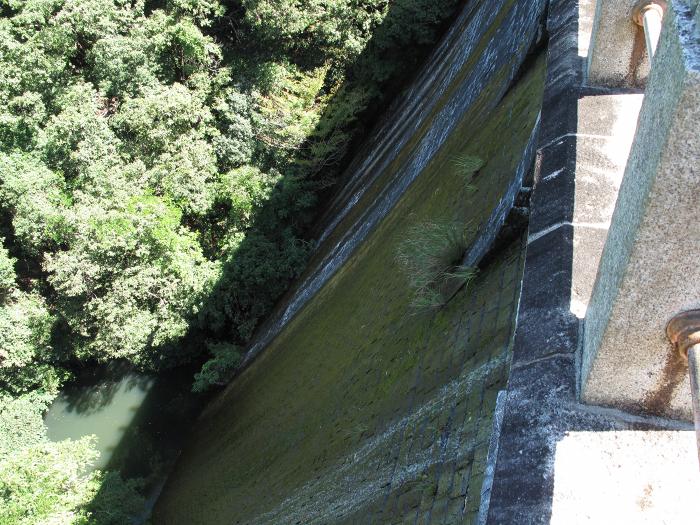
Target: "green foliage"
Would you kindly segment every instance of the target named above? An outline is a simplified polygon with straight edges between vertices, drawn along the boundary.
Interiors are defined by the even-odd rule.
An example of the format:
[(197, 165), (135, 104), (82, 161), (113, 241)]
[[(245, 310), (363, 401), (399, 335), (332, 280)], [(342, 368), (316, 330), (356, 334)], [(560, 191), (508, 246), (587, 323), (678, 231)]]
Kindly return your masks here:
[(68, 227), (64, 219), (65, 206), (67, 198), (62, 177), (48, 169), (37, 157), (26, 154), (14, 153), (7, 155), (0, 152), (0, 206), (12, 215), (12, 224), (15, 235), (20, 242), (21, 249), (28, 254), (36, 254), (45, 249), (54, 248), (62, 242)]
[(149, 195), (134, 195), (120, 202), (107, 203), (90, 199), (77, 202), (70, 212), (71, 223), (76, 225), (69, 240), (70, 249), (48, 255), (45, 266), (50, 275), (49, 282), (60, 296), (59, 306), (73, 332), (82, 341), (74, 351), (79, 358), (107, 359), (124, 358), (140, 363), (153, 358), (146, 349), (160, 347), (171, 348), (187, 332), (189, 319), (195, 315), (208, 288), (216, 276), (216, 265), (204, 259), (194, 236), (180, 225), (181, 212), (161, 198)]
[(204, 70), (213, 60), (221, 59), (221, 53), (219, 47), (209, 38), (204, 35), (197, 26), (187, 19), (183, 19), (168, 27), (165, 34), (168, 42), (167, 59), (174, 67), (175, 74), (174, 78), (185, 79), (196, 73)]
[(141, 483), (137, 480), (123, 480), (117, 472), (102, 472), (93, 470), (92, 465), (98, 454), (94, 447), (95, 438), (89, 436), (77, 441), (49, 442), (41, 416), (51, 400), (51, 395), (30, 394), (14, 398), (0, 393), (0, 524), (7, 525), (50, 523), (90, 525), (120, 525), (131, 522), (133, 517), (143, 508), (144, 501), (138, 492)]
[(254, 151), (253, 128), (251, 121), (250, 97), (233, 89), (227, 89), (214, 102), (212, 109), (217, 118), (219, 132), (214, 135), (212, 141), (220, 170), (227, 170), (250, 161)]
[(15, 281), (16, 277), (14, 267), (16, 260), (9, 256), (9, 252), (1, 245), (4, 244), (4, 239), (0, 239), (0, 297), (2, 297), (3, 301), (7, 299), (8, 295), (13, 291), (16, 285)]
[[(173, 0), (146, 8), (145, 3), (116, 0), (19, 0), (7, 3), (0, 26), (0, 207), (10, 248), (21, 269), (22, 290), (8, 284), (14, 280), (8, 259), (0, 260), (5, 298), (0, 317), (3, 330), (2, 379), (20, 393), (42, 385), (54, 389), (64, 375), (62, 361), (125, 359), (141, 367), (157, 368), (175, 365), (206, 352), (213, 360), (198, 381), (222, 381), (213, 371), (232, 368), (233, 360), (213, 351), (221, 341), (242, 348), (289, 284), (301, 272), (309, 248), (303, 237), (314, 215), (319, 191), (331, 185), (345, 155), (370, 111), (412, 67), (403, 54), (407, 45), (431, 43), (454, 0), (433, 4), (420, 0), (391, 5), (384, 0), (363, 2), (306, 0), (301, 2), (246, 0), (224, 15), (224, 5), (214, 0)], [(208, 350), (195, 341), (214, 340)], [(32, 373), (47, 380), (31, 381)]]
[(116, 114), (110, 119), (110, 124), (123, 139), (125, 152), (141, 159), (149, 165), (155, 161), (157, 155), (163, 152), (181, 136), (197, 130), (202, 124), (211, 123), (212, 116), (200, 93), (190, 91), (185, 85), (177, 83), (168, 86), (160, 85), (150, 89), (145, 89), (142, 95), (125, 99)]
[(46, 117), (46, 109), (41, 97), (37, 92), (26, 92), (8, 99), (4, 110), (0, 110), (0, 142), (5, 148), (10, 149), (14, 148), (27, 149), (34, 146), (39, 125)]
[(5, 394), (0, 394), (0, 458), (5, 458), (22, 449), (42, 442), (45, 438), (46, 430), (43, 423), (42, 415), (52, 396), (34, 394), (26, 395), (15, 398)]
[[(220, 278), (213, 289), (204, 308), (202, 317), (206, 325), (225, 340), (235, 340), (248, 341), (256, 327), (270, 311), (278, 297), (284, 292), (290, 281), (299, 275), (308, 252), (308, 245), (296, 238), (289, 227), (278, 231), (275, 236), (271, 233), (263, 234), (256, 230), (249, 231), (234, 253), (225, 260)], [(230, 331), (223, 330), (230, 325)]]
[(139, 25), (132, 28), (127, 35), (117, 34), (104, 36), (97, 41), (88, 53), (88, 60), (94, 65), (90, 76), (109, 100), (119, 99), (127, 97), (135, 97), (157, 86), (158, 63), (156, 58), (158, 54), (157, 48), (151, 33), (155, 33), (156, 28), (144, 21), (144, 25)]
[(289, 0), (244, 0), (245, 21), (252, 29), (255, 36), (272, 48), (285, 50), (290, 53), (308, 55), (315, 51), (318, 57), (329, 57), (339, 60), (355, 57), (361, 52), (374, 27), (380, 23), (386, 13), (389, 4), (384, 0), (368, 2), (364, 5), (346, 0), (338, 0), (331, 2), (324, 0), (304, 0), (300, 2), (293, 2)]
[(276, 170), (272, 170), (268, 173), (263, 173), (256, 167), (247, 165), (231, 171), (222, 176), (218, 198), (227, 204), (230, 208), (229, 215), (232, 227), (237, 231), (244, 231), (251, 227), (255, 212), (260, 209), (270, 198), (275, 187), (282, 177)]
[(231, 375), (240, 361), (241, 357), (240, 349), (236, 346), (229, 343), (209, 343), (208, 349), (213, 358), (206, 362), (201, 371), (195, 375), (195, 380), (192, 389), (195, 392), (201, 392), (211, 388), (212, 385), (217, 385), (224, 386), (230, 379)]
[(93, 165), (108, 163), (113, 165), (119, 162), (117, 155), (118, 141), (102, 114), (106, 111), (105, 105), (107, 101), (89, 84), (80, 82), (69, 87), (54, 100), (57, 111), (49, 120), (40, 132), (37, 149), (48, 168), (60, 174), (74, 185), (79, 186), (86, 183), (83, 179)]
[(0, 459), (0, 523), (9, 524), (64, 523), (68, 524), (85, 523), (88, 515), (80, 510), (88, 503), (97, 489), (96, 475), (89, 472), (87, 467), (96, 457), (92, 438), (84, 438), (78, 441), (67, 440), (59, 443), (41, 442), (21, 449)]
[(397, 263), (403, 267), (414, 295), (411, 305), (417, 309), (432, 308), (444, 305), (446, 288), (456, 282), (463, 284), (469, 281), (475, 274), (475, 269), (462, 266), (461, 262), (468, 245), (468, 229), (462, 224), (440, 222), (427, 222), (412, 226), (399, 246), (396, 256)]
[(51, 444), (47, 438), (41, 415), (77, 365), (118, 359), (155, 371), (193, 360), (204, 364), (192, 387), (196, 392), (226, 383), (239, 365), (241, 350), (304, 265), (311, 245), (305, 238), (323, 190), (332, 185), (349, 148), (422, 57), (420, 45), (433, 43), (441, 21), (448, 19), (456, 0), (402, 2), (331, 0), (246, 0), (226, 10), (218, 0), (171, 0), (146, 6), (144, 0), (7, 0), (0, 21), (0, 315), (0, 524), (129, 524), (143, 506), (139, 482), (91, 469), (96, 454), (92, 438)]
[(148, 186), (155, 192), (166, 197), (186, 213), (193, 216), (200, 216), (209, 212), (214, 201), (216, 188), (215, 183), (217, 177), (215, 152), (213, 148), (207, 141), (200, 137), (189, 135), (183, 135), (174, 141), (157, 159), (153, 168), (147, 172)]
[(122, 525), (135, 522), (135, 518), (143, 512), (145, 502), (140, 493), (142, 489), (142, 481), (135, 479), (124, 480), (119, 473), (112, 471), (103, 473), (99, 472), (95, 473), (95, 481), (99, 483), (99, 487), (88, 504), (81, 509), (86, 516), (83, 520), (78, 522), (82, 525)]
[(40, 354), (48, 349), (51, 324), (51, 318), (44, 306), (42, 299), (35, 294), (26, 294), (14, 289), (11, 294), (6, 297), (5, 303), (0, 310), (0, 367), (5, 368), (18, 368), (28, 365), (37, 360)]
[(120, 359), (138, 367), (159, 370), (193, 360), (204, 364), (193, 387), (197, 392), (226, 382), (238, 366), (241, 350), (304, 265), (311, 245), (305, 237), (324, 189), (333, 184), (349, 148), (420, 59), (420, 45), (432, 43), (442, 20), (448, 19), (455, 0), (412, 0), (391, 6), (386, 0), (351, 1), (347, 0), (245, 0), (226, 11), (218, 0), (171, 0), (146, 6), (143, 0), (7, 0), (0, 23), (0, 287), (0, 523), (127, 524), (143, 503), (137, 482), (90, 470), (95, 453), (91, 439), (49, 443), (40, 417), (76, 365)]
[(94, 447), (94, 437), (86, 437), (76, 441), (66, 440), (55, 443), (40, 438), (36, 443), (16, 449), (12, 453), (0, 456), (0, 525), (34, 525), (38, 523), (55, 523), (81, 525), (119, 525), (131, 522), (134, 516), (143, 506), (143, 498), (137, 494), (138, 481), (124, 481), (117, 473), (111, 472), (105, 474), (91, 470), (91, 465), (98, 455)]
[(14, 268), (14, 260), (10, 257), (4, 247), (0, 247), (0, 397), (5, 392), (17, 395), (24, 394), (39, 388), (45, 393), (56, 393), (62, 372), (60, 369), (51, 365), (51, 331), (54, 319), (47, 310), (44, 299), (35, 292), (23, 292), (18, 288)]
[(198, 24), (203, 27), (210, 26), (215, 18), (224, 14), (226, 9), (217, 1), (213, 0), (171, 0), (168, 3), (168, 10), (184, 17), (191, 18)]
[(323, 102), (318, 97), (323, 84), (327, 68), (319, 68), (306, 73), (301, 71), (293, 65), (287, 65), (281, 71), (271, 91), (266, 95), (256, 95), (258, 139), (268, 146), (283, 153), (292, 150), (298, 150), (319, 123), (320, 117), (319, 105)]

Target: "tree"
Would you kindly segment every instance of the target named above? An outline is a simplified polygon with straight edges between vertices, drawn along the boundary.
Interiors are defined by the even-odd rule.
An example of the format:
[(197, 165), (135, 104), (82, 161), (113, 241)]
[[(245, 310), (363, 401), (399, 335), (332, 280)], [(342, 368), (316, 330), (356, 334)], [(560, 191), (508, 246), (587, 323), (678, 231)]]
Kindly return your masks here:
[(201, 392), (210, 389), (212, 385), (224, 386), (230, 379), (232, 374), (240, 362), (241, 358), (240, 348), (230, 343), (209, 343), (207, 346), (210, 353), (213, 357), (206, 362), (199, 373), (195, 374), (195, 380), (192, 389), (195, 392)]
[(0, 154), (0, 207), (12, 216), (12, 226), (21, 249), (26, 254), (35, 256), (47, 249), (53, 249), (64, 242), (69, 226), (65, 218), (66, 206), (69, 202), (69, 197), (66, 192), (63, 178), (58, 174), (50, 170), (34, 155), (20, 153)]
[(101, 360), (124, 358), (144, 366), (163, 357), (155, 350), (174, 349), (179, 339), (186, 334), (191, 318), (196, 315), (207, 292), (217, 274), (217, 265), (204, 259), (195, 237), (181, 226), (181, 212), (162, 198), (146, 194), (126, 196), (124, 191), (122, 200), (107, 202), (82, 195), (70, 211), (71, 223), (76, 226), (68, 241), (69, 249), (48, 255), (45, 267), (50, 275), (48, 280), (59, 296), (59, 307), (62, 315), (77, 337), (75, 352), (79, 359), (91, 358)]
[(154, 370), (207, 355), (211, 361), (197, 378), (197, 388), (222, 381), (235, 365), (234, 348), (243, 348), (284, 291), (302, 271), (311, 242), (306, 238), (321, 196), (333, 185), (348, 151), (416, 66), (456, 4), (455, 0), (399, 0), (245, 0), (226, 9), (218, 0), (171, 0), (147, 6), (145, 0), (7, 0), (0, 25), (0, 228), (17, 263), (0, 258), (0, 285), (4, 288), (0, 314), (0, 386), (18, 396), (33, 390), (54, 391), (75, 362), (120, 359)]
[(17, 395), (29, 392), (39, 387), (45, 392), (56, 392), (62, 371), (50, 365), (51, 357), (50, 332), (52, 327), (53, 319), (45, 307), (44, 300), (36, 293), (25, 293), (17, 287), (13, 260), (4, 247), (0, 246), (0, 385), (0, 389)]
[(92, 438), (84, 438), (78, 441), (67, 440), (59, 443), (42, 442), (22, 448), (0, 459), (0, 524), (33, 525), (39, 523), (63, 523), (68, 524), (87, 523), (88, 514), (82, 510), (89, 502), (98, 489), (98, 479), (97, 474), (89, 472), (88, 467), (96, 457)]
[(95, 436), (88, 436), (76, 441), (70, 440), (51, 442), (47, 438), (42, 416), (51, 399), (51, 395), (30, 394), (14, 398), (0, 393), (0, 525), (13, 525), (47, 523), (85, 525), (121, 525), (131, 522), (133, 517), (142, 511), (144, 502), (138, 491), (142, 487), (139, 480), (123, 480), (118, 473), (94, 470), (93, 465), (98, 453), (95, 448)]

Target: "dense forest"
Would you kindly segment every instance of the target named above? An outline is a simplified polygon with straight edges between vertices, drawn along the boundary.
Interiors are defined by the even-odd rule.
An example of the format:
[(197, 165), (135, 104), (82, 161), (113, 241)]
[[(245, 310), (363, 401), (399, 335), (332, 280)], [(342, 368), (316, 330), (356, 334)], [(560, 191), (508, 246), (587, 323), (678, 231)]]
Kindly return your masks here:
[(46, 407), (82, 365), (118, 361), (158, 374), (182, 365), (202, 365), (191, 386), (198, 392), (226, 383), (255, 329), (303, 267), (314, 242), (307, 233), (347, 160), (376, 117), (407, 82), (457, 7), (457, 0), (241, 0), (222, 4), (214, 0), (3, 0), (0, 27), (0, 441), (0, 523), (126, 523), (142, 504), (138, 483), (113, 472), (92, 472), (85, 468), (95, 453), (92, 440), (49, 442), (41, 419)]

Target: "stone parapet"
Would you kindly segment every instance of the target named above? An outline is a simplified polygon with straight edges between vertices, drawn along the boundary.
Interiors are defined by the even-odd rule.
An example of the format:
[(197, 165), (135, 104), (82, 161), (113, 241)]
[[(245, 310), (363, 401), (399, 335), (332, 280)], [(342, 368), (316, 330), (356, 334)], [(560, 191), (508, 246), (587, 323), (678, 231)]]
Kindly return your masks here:
[[(633, 138), (642, 98), (628, 89), (594, 88), (584, 85), (585, 58), (594, 2), (569, 0), (552, 0), (549, 5), (547, 74), (521, 298), (510, 373), (504, 405), (487, 521), (492, 524), (659, 523), (660, 516), (675, 523), (692, 523), (697, 509), (682, 502), (700, 489), (694, 460), (693, 433), (689, 423), (581, 403), (579, 380), (582, 361), (588, 366), (582, 347), (584, 330), (591, 316), (591, 299), (597, 272)], [(618, 361), (617, 382), (627, 381)], [(665, 128), (655, 130), (663, 136)]]
[(639, 123), (600, 267), (587, 319), (582, 368), (583, 398), (586, 402), (691, 420), (691, 400), (685, 363), (672, 349), (666, 338), (664, 325), (679, 311), (700, 307), (700, 266), (696, 263), (700, 242), (700, 223), (697, 219), (697, 197), (700, 184), (700, 38), (694, 19), (698, 7), (677, 0), (669, 3), (665, 24), (640, 116)]

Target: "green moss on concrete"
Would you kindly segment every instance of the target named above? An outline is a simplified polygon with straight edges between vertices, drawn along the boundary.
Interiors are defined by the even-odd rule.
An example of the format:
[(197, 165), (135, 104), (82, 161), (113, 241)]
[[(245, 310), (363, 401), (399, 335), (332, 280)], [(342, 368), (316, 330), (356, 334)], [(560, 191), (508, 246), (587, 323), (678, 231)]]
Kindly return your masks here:
[[(398, 153), (388, 149), (382, 155), (393, 155), (392, 159), (382, 173), (372, 181), (369, 188), (341, 221), (330, 235), (325, 245), (329, 247), (335, 246), (339, 240), (356, 222), (372, 204), (378, 193), (392, 181), (415, 153), (418, 147), (430, 129), (433, 121), (455, 94), (455, 90), (460, 88), (468, 75), (473, 72), (476, 64), (481, 58), (507, 14), (512, 9), (514, 1), (510, 1), (504, 6), (477, 43), (469, 58), (462, 66), (448, 87), (436, 101), (431, 110)], [(499, 98), (499, 94), (505, 91), (510, 81), (510, 73), (513, 68), (513, 62), (504, 65), (492, 74), (492, 79), (489, 85), (480, 92), (462, 120), (469, 124), (461, 129), (459, 133), (462, 143), (466, 143), (473, 135), (479, 133), (486, 120), (490, 115)], [(308, 268), (312, 268), (328, 254), (323, 249), (314, 255), (309, 263)], [(430, 90), (424, 95), (427, 99), (436, 98), (436, 90), (441, 82), (434, 80)], [(462, 30), (468, 30), (470, 18), (463, 20)], [(447, 75), (449, 70), (442, 70), (442, 76)], [(339, 212), (341, 208), (335, 208), (329, 212)], [(447, 147), (443, 150), (454, 151)]]
[[(518, 241), (439, 311), (417, 313), (408, 307), (413, 295), (406, 277), (395, 263), (395, 251), (408, 230), (419, 222), (441, 220), (479, 225), (484, 222), (510, 182), (535, 121), (542, 91), (543, 64), (540, 60), (476, 130), (472, 114), (466, 116), (437, 155), (396, 206), (343, 267), (259, 357), (206, 411), (156, 507), (154, 522), (173, 525), (249, 523), (452, 523), (473, 518), (478, 505), (496, 393), (505, 385), (522, 265), (522, 244)], [(484, 159), (485, 163), (469, 189), (453, 159), (464, 154)]]

